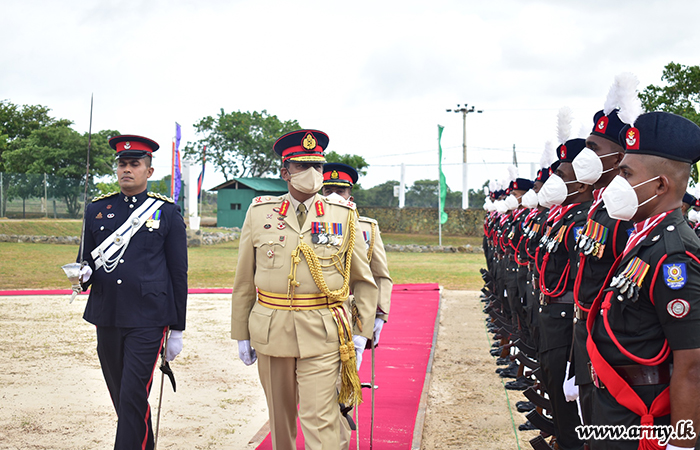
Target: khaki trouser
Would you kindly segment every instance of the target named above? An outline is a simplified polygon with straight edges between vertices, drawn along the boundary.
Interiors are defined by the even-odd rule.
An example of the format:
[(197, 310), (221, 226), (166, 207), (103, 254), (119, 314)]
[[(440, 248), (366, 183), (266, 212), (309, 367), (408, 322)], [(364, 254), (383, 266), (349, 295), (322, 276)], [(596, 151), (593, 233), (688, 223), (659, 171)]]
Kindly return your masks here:
[(338, 351), (310, 358), (287, 358), (266, 356), (258, 353), (258, 366), (261, 383), (265, 392), (268, 406), (273, 448), (277, 450), (296, 450), (296, 428), (297, 408), (305, 443), (306, 450), (338, 450), (340, 446), (340, 414), (337, 400), (336, 383), (339, 376), (340, 363)]

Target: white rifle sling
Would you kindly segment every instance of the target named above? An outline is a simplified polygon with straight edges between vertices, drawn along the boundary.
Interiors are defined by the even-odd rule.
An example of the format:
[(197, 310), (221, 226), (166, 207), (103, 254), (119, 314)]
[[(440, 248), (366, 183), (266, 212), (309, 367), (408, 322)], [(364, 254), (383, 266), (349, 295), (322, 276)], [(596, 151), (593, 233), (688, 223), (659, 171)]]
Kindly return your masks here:
[(133, 236), (145, 223), (165, 202), (154, 198), (148, 198), (144, 203), (131, 214), (125, 223), (120, 226), (117, 230), (108, 237), (96, 248), (91, 252), (95, 265), (96, 270), (103, 266), (105, 272), (110, 273), (115, 269), (128, 246), (130, 240)]

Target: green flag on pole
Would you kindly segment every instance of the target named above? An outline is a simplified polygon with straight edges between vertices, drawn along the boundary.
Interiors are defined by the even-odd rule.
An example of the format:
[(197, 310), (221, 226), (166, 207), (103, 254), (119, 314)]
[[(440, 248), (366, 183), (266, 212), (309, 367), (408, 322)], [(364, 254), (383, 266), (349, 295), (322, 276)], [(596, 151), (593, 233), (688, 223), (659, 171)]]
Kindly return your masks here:
[(446, 180), (442, 168), (442, 157), (441, 138), (444, 127), (438, 124), (438, 129), (439, 131), (438, 136), (439, 158), (439, 203), (440, 223), (443, 224), (448, 220), (448, 214), (444, 211), (446, 198), (447, 189)]

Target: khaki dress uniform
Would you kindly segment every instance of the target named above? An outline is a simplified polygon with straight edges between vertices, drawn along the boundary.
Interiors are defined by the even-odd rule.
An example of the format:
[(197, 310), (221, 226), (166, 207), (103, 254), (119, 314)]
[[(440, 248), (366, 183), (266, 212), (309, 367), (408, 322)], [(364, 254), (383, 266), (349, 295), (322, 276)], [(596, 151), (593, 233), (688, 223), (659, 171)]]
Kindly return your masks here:
[(377, 221), (369, 217), (359, 216), (359, 223), (363, 238), (367, 248), (367, 257), (369, 261), (371, 272), (379, 290), (376, 317), (387, 321), (390, 309), (393, 281), (389, 272), (386, 253)]
[[(390, 309), (393, 281), (389, 273), (386, 253), (377, 221), (371, 218), (359, 216), (359, 225), (363, 240), (366, 245), (366, 251), (369, 262), (372, 275), (378, 287), (378, 291), (376, 317), (381, 319), (387, 322)], [(349, 423), (341, 416), (341, 449), (348, 449), (350, 445), (351, 431)], [(372, 328), (374, 324), (374, 320), (370, 320), (366, 325), (363, 322), (363, 328)]]
[[(328, 291), (342, 290), (345, 283), (354, 294), (361, 323), (372, 323), (377, 307), (377, 288), (370, 270), (354, 204), (343, 200), (331, 200), (316, 194), (303, 226), (299, 226), (295, 212), (291, 209), (290, 194), (277, 197), (257, 197), (250, 206), (241, 232), (238, 263), (232, 295), (231, 338), (238, 340), (250, 340), (258, 355), (260, 379), (267, 398), (274, 449), (295, 449), (297, 406), (307, 449), (338, 449), (340, 445), (339, 412), (336, 384), (340, 373), (343, 344), (347, 343), (355, 370), (352, 337), (342, 332), (343, 325), (352, 323), (351, 312), (344, 302), (348, 296), (327, 298)], [(372, 326), (356, 327), (351, 332), (372, 339)], [(309, 260), (299, 246), (311, 251)], [(350, 257), (350, 267), (347, 271), (347, 257)]]

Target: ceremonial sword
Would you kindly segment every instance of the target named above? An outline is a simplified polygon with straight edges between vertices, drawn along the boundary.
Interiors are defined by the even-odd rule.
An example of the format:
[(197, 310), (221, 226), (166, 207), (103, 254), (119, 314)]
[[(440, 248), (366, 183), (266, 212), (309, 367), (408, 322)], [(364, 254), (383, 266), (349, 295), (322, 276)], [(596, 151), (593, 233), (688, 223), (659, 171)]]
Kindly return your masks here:
[(156, 425), (154, 440), (154, 450), (158, 449), (157, 448), (158, 436), (163, 394), (164, 382), (164, 376), (167, 374), (171, 382), (174, 392), (176, 392), (176, 384), (174, 375), (166, 359), (166, 353), (169, 331), (170, 330), (166, 330), (163, 348), (161, 354), (161, 364), (159, 368), (161, 371), (161, 380)]

